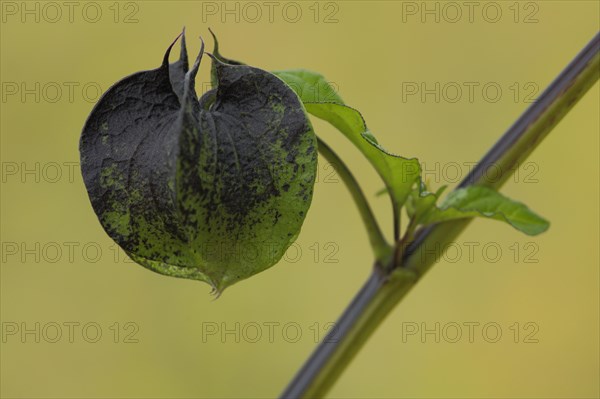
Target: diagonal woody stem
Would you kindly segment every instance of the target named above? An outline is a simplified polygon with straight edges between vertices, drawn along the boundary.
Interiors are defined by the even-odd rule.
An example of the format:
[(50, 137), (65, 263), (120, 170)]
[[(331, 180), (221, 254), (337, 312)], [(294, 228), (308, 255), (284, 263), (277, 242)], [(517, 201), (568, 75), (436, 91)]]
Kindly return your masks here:
[[(422, 251), (427, 247), (437, 245), (442, 248), (457, 237), (469, 223), (469, 219), (442, 223), (419, 230), (414, 239), (406, 248), (397, 248), (398, 258), (393, 264), (376, 263), (373, 273), (337, 322), (336, 327), (317, 348), (283, 393), (281, 398), (317, 398), (325, 395), (368, 339), (391, 311), (411, 289), (422, 275), (427, 272), (443, 253), (439, 251)], [(514, 171), (514, 167), (524, 160), (596, 82), (600, 74), (600, 34), (597, 34), (555, 80), (510, 128), (483, 158), (458, 187), (463, 187), (474, 184), (481, 184), (498, 190)], [(501, 170), (500, 177), (492, 181), (488, 179), (485, 172), (492, 165)]]

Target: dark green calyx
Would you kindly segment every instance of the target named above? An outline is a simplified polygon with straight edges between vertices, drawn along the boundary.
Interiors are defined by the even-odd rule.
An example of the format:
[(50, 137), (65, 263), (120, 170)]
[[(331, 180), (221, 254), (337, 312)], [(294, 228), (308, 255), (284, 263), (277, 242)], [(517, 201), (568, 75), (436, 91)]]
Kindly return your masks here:
[(205, 281), (218, 292), (238, 281), (251, 276), (275, 264), (298, 235), (311, 202), (316, 173), (317, 155), (316, 137), (299, 98), (284, 82), (271, 73), (247, 65), (231, 65), (216, 61), (217, 88), (198, 99), (194, 87), (194, 81), (202, 58), (204, 44), (193, 66), (189, 69), (184, 35), (181, 34), (181, 59), (169, 65), (169, 54), (175, 42), (169, 47), (159, 68), (134, 74), (120, 81), (110, 88), (97, 103), (85, 124), (80, 143), (82, 173), (92, 205), (104, 229), (137, 263), (162, 274)]

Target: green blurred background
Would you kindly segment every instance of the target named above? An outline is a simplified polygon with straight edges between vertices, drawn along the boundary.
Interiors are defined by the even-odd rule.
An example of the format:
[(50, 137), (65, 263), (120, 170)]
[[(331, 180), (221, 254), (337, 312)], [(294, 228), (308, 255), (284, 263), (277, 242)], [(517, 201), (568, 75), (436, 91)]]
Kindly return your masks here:
[[(99, 93), (129, 73), (158, 66), (166, 48), (185, 25), (192, 56), (199, 48), (199, 34), (207, 39), (209, 25), (219, 34), (223, 54), (268, 70), (303, 67), (324, 73), (348, 104), (361, 110), (371, 129), (388, 149), (403, 155), (420, 157), (432, 185), (456, 183), (549, 83), (600, 28), (598, 1), (474, 2), (473, 9), (461, 2), (346, 1), (342, 2), (217, 2), (183, 1), (1, 2), (1, 156), (2, 164), (1, 225), (1, 396), (7, 398), (272, 398), (281, 391), (368, 276), (372, 259), (361, 222), (348, 193), (328, 164), (321, 162), (313, 203), (299, 239), (279, 265), (229, 289), (216, 301), (205, 284), (160, 276), (128, 261), (101, 229), (88, 200), (77, 165), (79, 132)], [(393, 312), (330, 393), (335, 398), (484, 398), (595, 398), (599, 397), (599, 88), (597, 84), (558, 126), (502, 191), (528, 204), (552, 222), (549, 232), (531, 239), (493, 221), (475, 221), (439, 263)], [(329, 126), (315, 121), (315, 129), (342, 154), (361, 181), (387, 231), (391, 228), (388, 199), (373, 196), (383, 185), (360, 154)], [(196, 85), (200, 92), (208, 81), (208, 63), (204, 62)]]

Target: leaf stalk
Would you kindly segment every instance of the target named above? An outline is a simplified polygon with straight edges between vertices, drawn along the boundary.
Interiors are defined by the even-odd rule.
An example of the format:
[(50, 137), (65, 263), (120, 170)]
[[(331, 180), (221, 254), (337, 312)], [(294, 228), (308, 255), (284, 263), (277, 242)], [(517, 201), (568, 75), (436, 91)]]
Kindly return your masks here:
[(334, 168), (346, 186), (352, 196), (354, 201), (357, 206), (362, 220), (365, 226), (374, 255), (376, 260), (381, 262), (385, 260), (392, 251), (392, 247), (387, 242), (375, 217), (367, 199), (362, 190), (358, 182), (342, 159), (321, 139), (317, 137), (318, 141), (318, 150), (321, 154)]

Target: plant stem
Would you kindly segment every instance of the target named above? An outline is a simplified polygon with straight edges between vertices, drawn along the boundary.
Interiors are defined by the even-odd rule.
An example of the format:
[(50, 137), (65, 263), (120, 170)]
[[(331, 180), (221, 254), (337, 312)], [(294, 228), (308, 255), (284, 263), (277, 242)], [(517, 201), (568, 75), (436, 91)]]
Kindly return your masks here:
[[(416, 282), (443, 254), (444, 245), (457, 237), (471, 220), (466, 219), (438, 224), (418, 231), (414, 240), (402, 253), (402, 258), (391, 265), (376, 265), (370, 278), (340, 318), (336, 327), (317, 348), (281, 396), (287, 399), (321, 397), (325, 395), (356, 354), (390, 312), (410, 290)], [(529, 108), (492, 148), (458, 187), (463, 187), (473, 184), (481, 184), (498, 189), (514, 171), (514, 167), (524, 160), (575, 104), (598, 80), (600, 71), (600, 33), (594, 38)], [(491, 165), (500, 166), (501, 176), (493, 181), (489, 180), (485, 172)], [(428, 247), (442, 250), (426, 251)]]
[(366, 228), (371, 246), (376, 260), (382, 261), (388, 257), (392, 250), (391, 246), (387, 242), (376, 220), (368, 201), (359, 184), (347, 166), (341, 159), (322, 139), (318, 138), (318, 150), (321, 154), (334, 168), (350, 192), (357, 206), (364, 224)]

